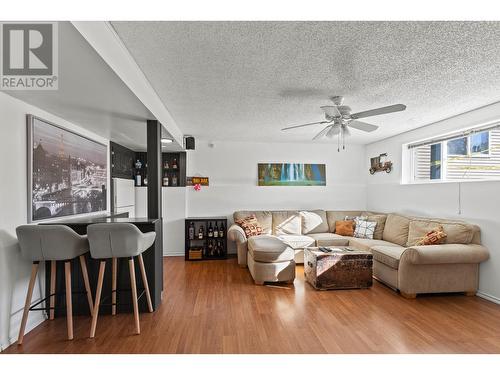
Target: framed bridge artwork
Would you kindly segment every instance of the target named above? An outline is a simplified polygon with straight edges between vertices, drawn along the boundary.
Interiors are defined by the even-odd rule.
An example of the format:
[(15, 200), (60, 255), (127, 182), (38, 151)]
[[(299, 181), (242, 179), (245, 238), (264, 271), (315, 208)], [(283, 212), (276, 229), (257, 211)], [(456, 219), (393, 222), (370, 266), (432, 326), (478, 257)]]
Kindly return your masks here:
[(326, 186), (326, 164), (320, 164), (286, 163), (258, 163), (258, 186)]
[(107, 210), (107, 187), (108, 181), (107, 146), (32, 115), (27, 115), (28, 153), (28, 222), (34, 222), (51, 218), (100, 212)]

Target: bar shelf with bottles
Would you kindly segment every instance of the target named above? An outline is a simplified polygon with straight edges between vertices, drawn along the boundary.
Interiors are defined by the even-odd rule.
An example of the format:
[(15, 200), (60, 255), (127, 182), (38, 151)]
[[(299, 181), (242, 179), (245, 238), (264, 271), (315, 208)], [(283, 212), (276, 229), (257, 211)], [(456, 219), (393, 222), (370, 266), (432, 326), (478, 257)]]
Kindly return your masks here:
[[(167, 187), (186, 187), (186, 152), (163, 152), (162, 155), (161, 176), (162, 180), (162, 186)], [(135, 182), (135, 186), (147, 186), (147, 152), (136, 152), (133, 173)]]
[(185, 260), (200, 260), (223, 259), (227, 259), (227, 217), (192, 217), (185, 219)]

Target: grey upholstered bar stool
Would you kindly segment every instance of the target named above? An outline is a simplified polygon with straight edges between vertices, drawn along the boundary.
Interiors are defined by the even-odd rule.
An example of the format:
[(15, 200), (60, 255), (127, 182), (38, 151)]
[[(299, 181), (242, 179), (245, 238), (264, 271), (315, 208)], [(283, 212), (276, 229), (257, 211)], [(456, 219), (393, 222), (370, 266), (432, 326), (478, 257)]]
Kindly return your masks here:
[(90, 246), (90, 251), (92, 258), (101, 259), (100, 263), (95, 301), (90, 334), (91, 339), (95, 336), (98, 315), (99, 309), (104, 275), (106, 263), (106, 259), (112, 259), (112, 315), (116, 315), (116, 289), (117, 267), (117, 258), (128, 258), (134, 316), (135, 322), (136, 333), (140, 335), (140, 329), (137, 290), (134, 263), (134, 257), (138, 257), (139, 263), (149, 311), (153, 313), (153, 309), (142, 254), (146, 250), (154, 244), (156, 233), (152, 232), (143, 233), (134, 225), (130, 223), (103, 223), (101, 224), (92, 224), (87, 227), (87, 233)]
[(79, 257), (81, 267), (89, 306), (91, 314), (93, 311), (93, 305), (85, 257), (84, 254), (89, 251), (89, 247), (87, 237), (79, 235), (69, 227), (62, 225), (23, 225), (16, 228), (17, 235), (21, 250), (22, 258), (33, 262), (32, 270), (20, 329), (18, 339), (18, 345), (22, 344), (27, 320), (30, 309), (33, 290), (40, 261), (51, 261), (50, 297), (50, 306), (49, 319), (54, 320), (56, 274), (56, 261), (64, 261), (65, 267), (66, 303), (68, 340), (73, 340), (72, 300), (71, 279), (71, 262), (74, 258)]

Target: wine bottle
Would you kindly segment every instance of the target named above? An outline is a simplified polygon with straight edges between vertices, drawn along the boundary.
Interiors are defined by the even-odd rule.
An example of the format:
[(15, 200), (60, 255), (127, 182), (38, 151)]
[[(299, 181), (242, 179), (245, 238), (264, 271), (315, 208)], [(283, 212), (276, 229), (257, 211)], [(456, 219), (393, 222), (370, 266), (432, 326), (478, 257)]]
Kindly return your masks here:
[(223, 255), (223, 249), (222, 242), (220, 241), (218, 241), (217, 245), (218, 251), (218, 255), (219, 257)]
[(214, 249), (213, 248), (212, 240), (209, 240), (208, 243), (208, 252), (209, 256), (213, 256)]
[(213, 231), (212, 225), (210, 222), (208, 230), (208, 237), (211, 238), (212, 238), (214, 234)]
[(224, 237), (224, 226), (222, 222), (219, 228), (219, 237), (222, 238)]
[(217, 222), (215, 222), (214, 232), (213, 234), (214, 238), (218, 238), (219, 236), (219, 228), (218, 230)]
[(204, 236), (204, 233), (203, 226), (200, 226), (198, 234), (198, 239), (202, 240)]
[(172, 186), (177, 186), (177, 180), (178, 182), (177, 177), (175, 174), (174, 174), (172, 177)]
[(194, 223), (192, 222), (190, 222), (188, 230), (188, 236), (190, 240), (194, 240), (195, 236), (195, 230)]
[(163, 179), (163, 186), (169, 186), (169, 179), (167, 174), (165, 172)]
[(172, 163), (172, 167), (173, 169), (177, 169), (178, 168), (177, 163), (177, 162), (176, 158), (174, 158)]

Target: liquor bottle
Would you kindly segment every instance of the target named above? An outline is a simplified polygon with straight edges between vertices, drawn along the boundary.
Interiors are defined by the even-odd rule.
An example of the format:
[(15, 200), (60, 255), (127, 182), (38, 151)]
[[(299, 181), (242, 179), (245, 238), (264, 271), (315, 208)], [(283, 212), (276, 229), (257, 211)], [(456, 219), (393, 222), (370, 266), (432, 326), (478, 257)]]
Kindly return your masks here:
[(137, 171), (135, 178), (136, 187), (137, 186), (141, 186), (141, 175), (139, 171)]
[(198, 239), (202, 240), (204, 237), (204, 233), (203, 226), (200, 226), (198, 233)]
[(163, 179), (163, 186), (169, 186), (169, 179), (167, 174), (165, 172)]
[(224, 226), (222, 222), (219, 228), (219, 237), (222, 238), (224, 237)]
[(223, 249), (222, 242), (220, 241), (218, 241), (218, 256), (222, 256), (223, 254)]
[(208, 237), (211, 238), (212, 238), (214, 234), (213, 231), (212, 225), (210, 222), (208, 230)]
[(194, 240), (195, 236), (195, 230), (194, 223), (192, 222), (190, 222), (188, 230), (188, 237), (190, 240)]
[(172, 186), (177, 186), (177, 176), (174, 174), (172, 177)]
[(209, 240), (208, 243), (208, 254), (209, 256), (213, 256), (214, 248), (213, 250), (213, 245), (211, 240)]
[(165, 160), (164, 167), (164, 169), (168, 170), (169, 169), (169, 165), (168, 160)]
[(177, 169), (178, 167), (176, 158), (174, 158), (172, 163), (172, 167), (173, 169)]
[(217, 222), (215, 222), (215, 224), (213, 236), (214, 238), (218, 238), (219, 236), (219, 230), (217, 224)]

